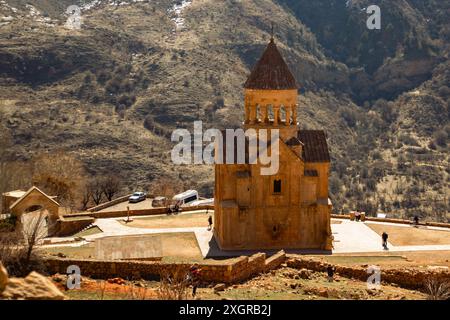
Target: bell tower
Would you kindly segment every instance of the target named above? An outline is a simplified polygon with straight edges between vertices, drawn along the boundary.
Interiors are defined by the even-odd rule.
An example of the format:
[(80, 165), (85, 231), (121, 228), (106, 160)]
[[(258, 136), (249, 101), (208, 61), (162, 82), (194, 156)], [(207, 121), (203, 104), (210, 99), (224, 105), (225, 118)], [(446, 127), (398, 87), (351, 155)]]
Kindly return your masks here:
[(272, 37), (267, 47), (262, 56), (252, 71), (244, 86), (245, 92), (245, 116), (244, 129), (252, 128), (257, 130), (262, 129), (279, 129), (281, 139), (286, 141), (297, 136), (298, 127), (297, 116), (297, 108), (298, 86), (296, 81), (280, 53)]

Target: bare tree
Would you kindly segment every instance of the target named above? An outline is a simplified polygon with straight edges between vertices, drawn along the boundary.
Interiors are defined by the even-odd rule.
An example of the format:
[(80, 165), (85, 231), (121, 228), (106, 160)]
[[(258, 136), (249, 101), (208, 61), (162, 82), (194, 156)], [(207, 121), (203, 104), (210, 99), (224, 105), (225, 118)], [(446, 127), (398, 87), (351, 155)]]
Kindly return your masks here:
[(84, 166), (76, 157), (62, 151), (58, 151), (53, 153), (48, 153), (42, 154), (33, 159), (33, 184), (41, 188), (47, 193), (53, 196), (57, 196), (59, 202), (66, 204), (71, 207), (77, 206), (81, 201), (83, 190), (83, 186), (85, 185), (86, 177)]
[(25, 261), (24, 262), (26, 266), (29, 265), (33, 251), (38, 243), (48, 235), (47, 218), (47, 213), (42, 208), (39, 211), (23, 214), (21, 220), (22, 228), (22, 232), (24, 237), (26, 249)]
[(109, 174), (111, 175), (106, 175), (101, 181), (101, 185), (103, 193), (109, 201), (112, 201), (113, 197), (120, 191), (121, 183), (120, 179), (117, 176)]
[(89, 183), (89, 187), (87, 188), (90, 188), (92, 195), (91, 194), (92, 199), (96, 205), (99, 205), (101, 203), (103, 196), (103, 192), (102, 183), (100, 178), (92, 178)]
[(83, 210), (87, 209), (89, 203), (93, 195), (93, 191), (90, 183), (86, 183), (86, 184), (84, 188), (83, 195), (81, 202), (82, 201)]
[(179, 184), (177, 185), (175, 181), (168, 179), (170, 178), (159, 178), (159, 179), (152, 181), (148, 189), (149, 193), (153, 196), (163, 196), (169, 198), (173, 197), (179, 190), (180, 192), (180, 188)]

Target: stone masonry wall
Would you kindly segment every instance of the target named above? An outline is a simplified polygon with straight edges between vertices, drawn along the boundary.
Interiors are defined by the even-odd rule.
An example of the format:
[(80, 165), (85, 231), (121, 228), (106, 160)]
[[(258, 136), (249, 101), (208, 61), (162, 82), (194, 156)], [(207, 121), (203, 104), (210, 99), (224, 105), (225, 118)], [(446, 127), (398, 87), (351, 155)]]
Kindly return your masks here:
[[(46, 260), (47, 270), (52, 274), (58, 273), (62, 274), (66, 274), (68, 266), (75, 265), (80, 267), (82, 275), (94, 278), (105, 279), (119, 277), (125, 279), (137, 279), (156, 280), (160, 278), (161, 271), (172, 273), (178, 270), (188, 271), (192, 264), (180, 263), (167, 263), (151, 261), (104, 261), (81, 259), (72, 259), (50, 258)], [(266, 255), (262, 252), (249, 257), (240, 257), (230, 262), (224, 261), (222, 264), (218, 263), (211, 264), (205, 263), (198, 264), (202, 270), (201, 275), (201, 280), (205, 282), (214, 283), (222, 283), (231, 284), (243, 281), (263, 272), (268, 271), (266, 261)], [(276, 263), (271, 263), (269, 268), (273, 269), (279, 267), (285, 260), (285, 255), (283, 251), (283, 254), (277, 256)]]
[[(168, 209), (163, 207), (161, 208), (154, 208), (139, 210), (130, 210), (130, 216), (139, 216), (156, 215), (167, 214)], [(92, 215), (96, 218), (111, 218), (126, 217), (129, 211), (121, 211), (99, 212), (92, 212)], [(199, 206), (195, 206), (182, 208), (183, 211), (191, 211), (208, 210), (206, 209), (214, 210), (214, 206), (210, 205), (203, 205)]]
[[(385, 222), (389, 223), (404, 224), (410, 225), (413, 223), (411, 220), (407, 220), (390, 218), (382, 218), (366, 216), (365, 219), (367, 221)], [(429, 226), (435, 227), (450, 228), (450, 223), (442, 223), (429, 221), (427, 222), (423, 222), (419, 223), (420, 225)], [(341, 219), (351, 219), (350, 215), (332, 214), (331, 216), (332, 218)]]
[(57, 222), (57, 235), (60, 237), (64, 237), (73, 235), (93, 223), (95, 219), (91, 217), (87, 217), (85, 218), (81, 218), (74, 220), (67, 220), (63, 218), (60, 218)]
[[(424, 286), (427, 279), (431, 277), (443, 280), (450, 281), (450, 272), (447, 270), (443, 271), (431, 270), (420, 270), (408, 268), (403, 268), (401, 269), (381, 269), (381, 281), (383, 282), (396, 284), (401, 287), (414, 290), (424, 290)], [(356, 279), (362, 281), (367, 281), (369, 275), (366, 268), (358, 266), (348, 266), (334, 265), (337, 274), (344, 277)], [(287, 261), (287, 266), (292, 268), (299, 269), (303, 268), (319, 272), (325, 272), (328, 264), (320, 261), (308, 259), (294, 259), (292, 258)]]

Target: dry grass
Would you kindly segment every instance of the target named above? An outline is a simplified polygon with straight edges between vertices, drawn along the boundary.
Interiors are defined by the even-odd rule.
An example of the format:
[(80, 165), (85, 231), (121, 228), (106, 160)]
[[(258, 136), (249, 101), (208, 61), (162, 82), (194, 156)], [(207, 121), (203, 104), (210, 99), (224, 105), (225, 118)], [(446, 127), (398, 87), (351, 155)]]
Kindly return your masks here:
[(390, 235), (388, 241), (395, 246), (427, 245), (450, 245), (450, 231), (428, 229), (424, 227), (417, 228), (411, 227), (407, 227), (388, 225), (366, 223), (366, 225), (376, 232), (381, 236), (382, 232), (386, 232)]
[[(203, 257), (194, 233), (165, 233), (163, 234), (155, 234), (136, 236), (138, 242), (141, 237), (150, 238), (154, 237), (156, 242), (161, 237), (162, 252), (162, 256), (171, 260), (177, 261), (184, 260), (193, 260), (197, 261), (202, 260)], [(51, 255), (56, 255), (60, 253), (72, 258), (95, 258), (95, 248), (93, 243), (79, 247), (66, 247), (44, 248), (39, 250)], [(121, 250), (134, 250), (133, 242), (133, 238), (128, 237), (124, 237), (121, 247)], [(111, 250), (116, 250), (116, 248), (111, 248)]]
[(178, 228), (201, 227), (208, 228), (208, 217), (214, 213), (210, 210), (207, 215), (206, 212), (196, 213), (190, 213), (175, 215), (171, 215), (159, 216), (143, 218), (134, 218), (133, 222), (127, 223), (120, 221), (123, 225), (131, 227), (144, 228), (154, 229), (167, 228)]
[(425, 283), (425, 287), (427, 291), (428, 296), (428, 300), (450, 300), (450, 282), (449, 280), (433, 278), (428, 278)]
[(188, 272), (182, 265), (176, 267), (172, 272), (162, 268), (160, 271), (160, 284), (156, 292), (158, 300), (186, 300), (188, 297), (188, 287), (189, 289)]

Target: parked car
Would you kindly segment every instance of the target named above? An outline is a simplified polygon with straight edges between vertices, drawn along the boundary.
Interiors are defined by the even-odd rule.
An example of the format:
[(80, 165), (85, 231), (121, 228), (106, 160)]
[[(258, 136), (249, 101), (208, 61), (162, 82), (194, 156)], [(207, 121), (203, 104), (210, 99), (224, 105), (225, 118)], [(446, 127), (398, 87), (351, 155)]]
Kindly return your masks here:
[(152, 207), (166, 207), (168, 202), (167, 198), (165, 197), (160, 196), (155, 198), (154, 198), (152, 202)]
[(133, 195), (129, 197), (129, 202), (132, 203), (137, 203), (146, 200), (147, 196), (147, 194), (143, 192), (136, 192), (132, 194)]

